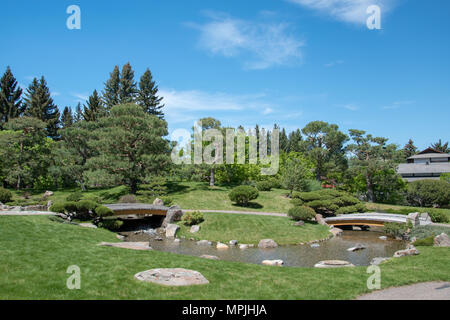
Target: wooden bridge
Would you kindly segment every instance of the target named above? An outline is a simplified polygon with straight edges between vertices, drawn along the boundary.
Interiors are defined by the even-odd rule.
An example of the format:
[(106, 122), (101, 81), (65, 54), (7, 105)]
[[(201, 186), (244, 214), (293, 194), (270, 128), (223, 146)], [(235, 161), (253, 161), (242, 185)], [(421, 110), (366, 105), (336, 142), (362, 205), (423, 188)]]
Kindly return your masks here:
[(104, 205), (110, 209), (114, 212), (114, 216), (118, 216), (126, 218), (131, 219), (141, 218), (147, 216), (166, 216), (169, 207), (150, 204), (132, 203), (123, 203), (119, 204), (110, 204)]
[(407, 223), (408, 219), (407, 215), (392, 214), (376, 213), (359, 213), (357, 214), (347, 214), (334, 217), (329, 217), (324, 219), (327, 224), (337, 226), (353, 225), (368, 226), (383, 226), (387, 222), (403, 223)]

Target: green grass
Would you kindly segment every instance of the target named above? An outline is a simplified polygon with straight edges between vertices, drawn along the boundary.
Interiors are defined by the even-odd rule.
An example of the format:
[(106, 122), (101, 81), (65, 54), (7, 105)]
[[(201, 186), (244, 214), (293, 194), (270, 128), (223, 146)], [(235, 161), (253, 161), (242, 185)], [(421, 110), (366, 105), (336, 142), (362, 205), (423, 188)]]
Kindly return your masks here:
[(183, 236), (199, 240), (203, 239), (213, 241), (227, 242), (231, 240), (238, 240), (239, 243), (256, 244), (262, 239), (271, 238), (281, 245), (298, 243), (327, 238), (330, 234), (328, 227), (312, 223), (307, 223), (302, 227), (294, 226), (294, 222), (287, 217), (264, 216), (236, 214), (208, 213), (204, 213), (205, 221), (200, 224), (200, 230), (196, 233), (189, 233), (190, 227), (185, 225), (181, 222), (177, 223), (180, 225), (179, 236)]
[[(100, 241), (117, 241), (114, 234), (105, 230), (84, 228), (78, 226), (53, 222), (44, 216), (0, 216), (0, 299), (227, 299), (351, 299), (361, 294), (369, 292), (365, 284), (369, 275), (364, 267), (333, 269), (324, 269), (262, 266), (235, 262), (209, 260), (200, 258), (155, 251), (134, 251), (125, 249), (96, 246)], [(419, 247), (421, 255), (396, 259), (381, 265), (382, 288), (432, 280), (450, 281), (450, 272), (448, 266), (450, 259), (450, 248)], [(167, 287), (137, 281), (132, 277), (136, 273), (150, 268), (179, 267), (198, 270), (211, 282), (207, 285), (184, 287)], [(81, 269), (81, 290), (70, 290), (66, 288), (66, 282), (69, 275), (65, 272), (70, 265), (78, 265)]]

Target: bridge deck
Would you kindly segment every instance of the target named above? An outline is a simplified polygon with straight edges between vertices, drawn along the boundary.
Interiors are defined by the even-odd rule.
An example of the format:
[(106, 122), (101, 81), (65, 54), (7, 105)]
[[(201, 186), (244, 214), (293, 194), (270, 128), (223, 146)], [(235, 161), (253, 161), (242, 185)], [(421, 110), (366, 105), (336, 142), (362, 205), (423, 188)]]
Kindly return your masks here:
[(110, 204), (104, 205), (113, 211), (115, 216), (130, 215), (156, 215), (165, 216), (169, 208), (165, 206), (160, 206), (151, 204), (129, 203), (123, 203), (119, 204)]
[(360, 213), (356, 214), (350, 214), (342, 215), (335, 217), (329, 217), (324, 219), (328, 224), (337, 226), (342, 225), (360, 225), (379, 226), (383, 226), (385, 222), (407, 223), (408, 217), (405, 215), (392, 214), (374, 213)]

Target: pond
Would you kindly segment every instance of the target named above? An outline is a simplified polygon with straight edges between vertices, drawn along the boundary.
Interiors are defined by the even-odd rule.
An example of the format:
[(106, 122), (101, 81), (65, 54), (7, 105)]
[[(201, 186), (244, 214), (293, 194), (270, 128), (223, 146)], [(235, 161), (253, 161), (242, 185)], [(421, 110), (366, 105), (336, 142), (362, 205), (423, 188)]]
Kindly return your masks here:
[[(382, 240), (378, 238), (384, 234), (378, 231), (352, 231), (344, 231), (342, 235), (319, 243), (319, 247), (312, 247), (308, 244), (300, 245), (290, 245), (282, 246), (272, 249), (260, 249), (255, 247), (242, 250), (237, 246), (230, 246), (230, 249), (220, 250), (216, 249), (215, 244), (211, 246), (205, 245), (198, 245), (195, 241), (184, 239), (177, 243), (172, 239), (167, 239), (162, 236), (162, 240), (155, 240), (155, 237), (144, 233), (135, 234), (133, 231), (121, 232), (121, 234), (126, 235), (126, 241), (149, 241), (151, 247), (155, 250), (195, 256), (208, 255), (213, 255), (222, 260), (259, 264), (264, 260), (273, 260), (280, 259), (284, 261), (285, 266), (306, 267), (312, 267), (318, 262), (324, 260), (343, 260), (348, 261), (357, 266), (368, 266), (374, 257), (392, 257), (395, 251), (401, 250), (406, 247), (406, 242), (392, 239)], [(367, 248), (365, 249), (352, 252), (347, 251), (348, 248), (356, 246), (357, 244), (361, 244)]]

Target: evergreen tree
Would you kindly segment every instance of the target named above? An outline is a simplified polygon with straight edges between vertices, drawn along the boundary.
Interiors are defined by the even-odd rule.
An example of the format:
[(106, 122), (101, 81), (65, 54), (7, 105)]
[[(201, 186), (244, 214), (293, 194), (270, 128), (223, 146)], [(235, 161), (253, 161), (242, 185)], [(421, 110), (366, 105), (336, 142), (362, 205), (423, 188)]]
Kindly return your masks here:
[(301, 152), (302, 148), (301, 146), (302, 138), (301, 132), (300, 129), (298, 129), (296, 130), (291, 132), (290, 131), (288, 141), (289, 139), (287, 150), (288, 148), (288, 152)]
[(280, 133), (279, 140), (279, 146), (280, 150), (285, 152), (288, 153), (289, 151), (288, 146), (289, 148), (289, 140), (286, 134), (285, 128), (283, 128)]
[(134, 72), (129, 62), (123, 66), (121, 73), (120, 82), (119, 96), (119, 100), (120, 104), (131, 103), (135, 101), (137, 93), (137, 85), (134, 79)]
[(137, 98), (137, 103), (143, 108), (145, 112), (155, 115), (162, 119), (163, 119), (164, 115), (165, 114), (161, 111), (165, 104), (161, 104), (162, 97), (157, 96), (158, 91), (158, 87), (153, 80), (151, 72), (148, 68), (141, 78), (139, 84), (139, 88)]
[(82, 120), (83, 120), (83, 113), (82, 109), (81, 104), (79, 101), (78, 103), (75, 110), (74, 122), (76, 123)]
[(35, 77), (27, 90), (25, 100), (26, 109), (25, 114), (28, 116), (34, 117), (41, 120), (46, 123), (48, 136), (54, 139), (58, 136), (57, 132), (59, 125), (60, 113), (51, 96), (50, 91), (43, 76), (42, 76), (39, 82)]
[(17, 86), (17, 82), (11, 71), (9, 65), (5, 72), (0, 80), (0, 129), (2, 128), (3, 124), (9, 121), (10, 119), (18, 117), (24, 112), (24, 107), (21, 100), (22, 89)]
[(97, 121), (99, 117), (105, 116), (106, 112), (106, 111), (103, 105), (103, 103), (101, 99), (96, 90), (94, 90), (93, 94), (90, 96), (88, 100), (86, 105), (84, 106), (84, 110), (82, 114), (84, 120), (89, 121)]
[(74, 119), (72, 113), (72, 111), (70, 107), (66, 106), (63, 111), (62, 115), (61, 116), (61, 127), (64, 129), (69, 127), (74, 123)]
[(110, 73), (110, 77), (105, 84), (105, 88), (103, 94), (103, 98), (105, 105), (106, 106), (108, 110), (112, 107), (119, 104), (120, 102), (119, 94), (120, 88), (120, 73), (119, 68), (117, 65), (113, 68), (115, 69)]
[(438, 142), (431, 145), (431, 149), (432, 148), (438, 151), (446, 153), (450, 153), (449, 142), (443, 143), (442, 142), (440, 138)]
[(411, 139), (409, 139), (408, 143), (404, 146), (403, 151), (406, 159), (416, 154), (417, 152), (417, 148), (414, 144), (413, 140)]

